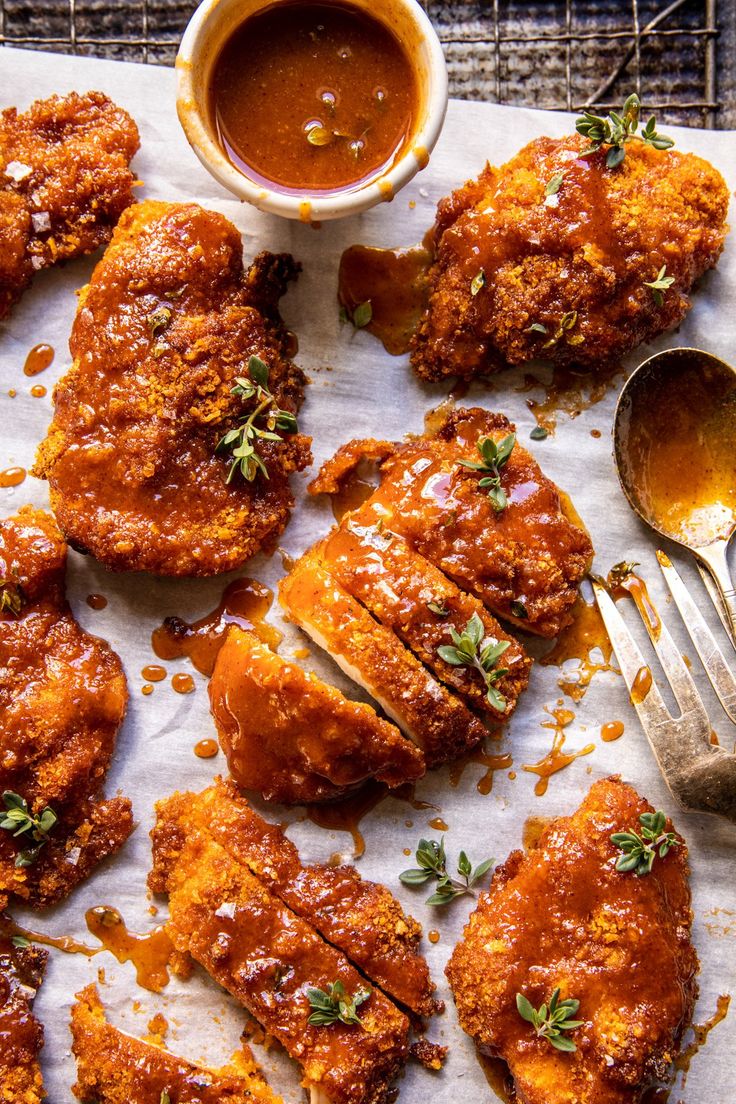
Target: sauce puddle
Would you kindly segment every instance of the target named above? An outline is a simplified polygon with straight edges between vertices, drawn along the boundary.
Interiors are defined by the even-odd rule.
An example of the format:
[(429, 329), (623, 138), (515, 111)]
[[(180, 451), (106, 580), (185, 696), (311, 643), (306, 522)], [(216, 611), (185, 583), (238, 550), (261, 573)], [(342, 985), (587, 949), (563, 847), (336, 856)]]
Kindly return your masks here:
[(194, 753), (198, 758), (207, 759), (215, 757), (219, 751), (219, 746), (216, 740), (208, 738), (198, 741), (194, 746)]
[(151, 642), (154, 653), (159, 659), (168, 660), (188, 657), (198, 671), (207, 676), (212, 674), (217, 656), (230, 625), (234, 624), (252, 632), (275, 651), (283, 638), (281, 632), (263, 620), (272, 603), (273, 593), (268, 587), (253, 579), (241, 578), (227, 584), (217, 608), (191, 624), (178, 617), (168, 617), (152, 634)]
[(17, 486), (23, 483), (27, 474), (24, 468), (15, 466), (0, 471), (0, 488), (8, 488)]
[(563, 413), (573, 419), (602, 400), (624, 372), (620, 365), (606, 367), (602, 366), (596, 367), (595, 373), (575, 369), (568, 366), (556, 366), (552, 369), (550, 378), (546, 381), (531, 373), (525, 374), (523, 385), (516, 390), (523, 394), (540, 388), (546, 393), (543, 400), (527, 399), (527, 405), (539, 426), (547, 430), (551, 436), (556, 432), (558, 414)]
[(476, 789), (479, 794), (486, 796), (492, 792), (494, 776), (497, 771), (508, 770), (513, 766), (513, 759), (510, 753), (490, 753), (484, 748), (479, 748), (449, 765), (449, 777), (450, 785), (454, 787), (458, 785), (467, 766), (471, 764), (478, 764), (487, 768), (476, 783)]
[(129, 962), (135, 967), (137, 984), (151, 992), (160, 992), (169, 982), (168, 964), (174, 947), (163, 925), (143, 934), (129, 931), (118, 909), (102, 905), (87, 910), (85, 917), (88, 929), (102, 944), (101, 949), (109, 951), (121, 963)]
[(600, 734), (602, 742), (612, 742), (618, 740), (624, 733), (624, 724), (620, 721), (605, 722), (601, 727)]
[(553, 647), (539, 662), (544, 666), (557, 666), (561, 668), (570, 661), (577, 660), (577, 666), (571, 666), (567, 675), (563, 669), (558, 684), (563, 693), (577, 703), (582, 700), (594, 676), (599, 673), (618, 670), (611, 663), (612, 647), (595, 600), (588, 604), (579, 594), (574, 607), (572, 623), (561, 632)]
[(514, 1089), (513, 1078), (505, 1061), (499, 1058), (492, 1057), (476, 1052), (481, 1069), (489, 1086), (498, 1099), (507, 1104), (516, 1104), (517, 1099)]
[(552, 748), (541, 760), (534, 764), (522, 764), (522, 770), (539, 775), (539, 777), (534, 789), (535, 796), (543, 796), (547, 791), (549, 778), (572, 763), (575, 759), (594, 752), (594, 744), (588, 744), (576, 751), (566, 752), (563, 749), (566, 737), (564, 730), (576, 717), (572, 711), (558, 707), (552, 710), (544, 708), (550, 717), (550, 721), (542, 722), (541, 727), (550, 729), (554, 732)]
[[(322, 804), (314, 804), (306, 806), (306, 819), (317, 826), (326, 830), (347, 832), (352, 836), (354, 850), (353, 858), (358, 860), (365, 852), (365, 839), (359, 827), (363, 818), (387, 798), (391, 797), (409, 803), (415, 810), (436, 809), (432, 804), (416, 798), (413, 784), (405, 784), (393, 790), (389, 789), (384, 783), (368, 782), (356, 793), (340, 801)], [(333, 856), (332, 865), (345, 860), (340, 856)]]
[(55, 352), (53, 347), (45, 343), (39, 343), (32, 348), (27, 355), (24, 365), (23, 372), (25, 376), (32, 377), (42, 372), (48, 368), (54, 360)]
[(440, 816), (431, 818), (428, 822), (428, 826), (434, 830), (443, 832), (448, 830), (449, 826)]
[(106, 608), (108, 604), (108, 599), (103, 595), (94, 593), (87, 595), (86, 600), (87, 605), (92, 609), (96, 611), (100, 611)]
[(431, 261), (431, 252), (424, 245), (405, 249), (384, 249), (355, 245), (345, 250), (341, 257), (338, 278), (338, 300), (351, 319), (356, 307), (368, 301), (371, 305), (371, 319), (364, 328), (376, 336), (388, 352), (394, 355), (404, 354), (409, 350), (411, 338), (426, 307), (429, 293), (428, 272)]

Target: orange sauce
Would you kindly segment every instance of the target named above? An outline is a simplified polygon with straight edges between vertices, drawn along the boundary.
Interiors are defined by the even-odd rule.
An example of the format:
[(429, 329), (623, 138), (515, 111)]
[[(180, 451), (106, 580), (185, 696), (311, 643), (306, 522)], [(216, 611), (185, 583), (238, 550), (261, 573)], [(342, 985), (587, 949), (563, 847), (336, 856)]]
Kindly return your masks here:
[(218, 754), (219, 746), (216, 740), (210, 738), (204, 739), (197, 742), (194, 747), (194, 754), (199, 758), (207, 759), (212, 758)]
[(631, 690), (630, 697), (632, 704), (637, 705), (644, 701), (648, 694), (651, 688), (653, 679), (651, 669), (647, 666), (643, 666), (637, 672)]
[(104, 595), (95, 593), (87, 595), (86, 599), (87, 604), (92, 610), (100, 611), (106, 608), (108, 601)]
[(212, 674), (216, 658), (231, 623), (253, 632), (275, 651), (282, 638), (282, 634), (263, 620), (271, 605), (273, 595), (270, 589), (256, 580), (241, 577), (227, 585), (217, 607), (200, 619), (189, 623), (178, 617), (169, 617), (152, 633), (152, 648), (157, 657), (163, 660), (171, 660), (187, 656), (197, 670), (208, 676)]
[(9, 934), (21, 935), (33, 943), (49, 946), (68, 954), (81, 954), (87, 957), (91, 957), (99, 953), (100, 948), (94, 948), (80, 942), (69, 936), (54, 936), (19, 926), (14, 921), (9, 921)]
[(428, 822), (428, 827), (429, 827), (437, 831), (447, 831), (449, 826), (440, 816), (431, 818)]
[(55, 351), (52, 346), (45, 343), (39, 343), (32, 348), (27, 355), (23, 369), (24, 375), (31, 377), (36, 375), (47, 369), (54, 360)]
[(522, 840), (524, 848), (528, 851), (536, 847), (543, 831), (550, 822), (550, 818), (534, 815), (530, 815), (524, 822), (522, 834)]
[(600, 734), (602, 741), (607, 742), (612, 742), (617, 740), (624, 734), (624, 724), (620, 721), (605, 722), (601, 727)]
[(683, 1074), (681, 1087), (684, 1087), (692, 1059), (706, 1043), (710, 1032), (725, 1019), (729, 1011), (731, 998), (729, 994), (718, 995), (715, 1013), (702, 1024), (692, 1024), (692, 1030), (694, 1034), (694, 1038), (690, 1044), (686, 1046), (675, 1060), (675, 1068)]
[[(646, 584), (640, 576), (633, 572), (616, 582), (613, 589), (613, 598), (620, 597), (623, 592), (629, 594), (634, 601), (645, 624), (653, 639), (658, 640), (661, 634), (662, 624), (657, 611), (649, 595)], [(609, 583), (612, 581), (609, 575)]]
[(495, 772), (502, 770), (508, 770), (513, 764), (512, 756), (508, 753), (491, 754), (485, 748), (477, 749), (451, 764), (449, 768), (449, 777), (450, 783), (454, 788), (458, 785), (466, 767), (470, 764), (479, 764), (486, 768), (476, 784), (477, 792), (486, 797), (492, 790)]
[[(348, 832), (352, 836), (354, 848), (354, 858), (360, 858), (365, 852), (365, 840), (359, 827), (362, 819), (388, 797), (407, 802), (415, 809), (420, 810), (437, 808), (429, 803), (416, 798), (413, 784), (406, 784), (392, 790), (383, 784), (373, 781), (366, 784), (354, 794), (340, 801), (327, 804), (317, 803), (306, 807), (307, 819), (317, 826), (327, 830)], [(413, 821), (405, 821), (406, 827), (413, 827)]]
[(143, 667), (141, 671), (141, 676), (148, 681), (153, 682), (158, 682), (162, 681), (166, 678), (167, 672), (165, 668), (159, 665), (151, 664)]
[(545, 711), (550, 715), (551, 720), (547, 722), (542, 722), (542, 727), (551, 729), (554, 733), (552, 748), (541, 760), (534, 764), (522, 764), (522, 770), (539, 775), (534, 791), (537, 796), (542, 796), (546, 793), (550, 777), (566, 767), (576, 759), (593, 752), (594, 744), (588, 744), (576, 751), (568, 752), (563, 751), (565, 740), (564, 729), (574, 720), (575, 715), (572, 711), (560, 708), (550, 710), (545, 707)]
[(424, 418), (424, 432), (426, 436), (436, 436), (447, 420), (448, 417), (456, 406), (455, 397), (451, 394), (436, 407), (426, 412)]
[(121, 963), (131, 962), (136, 970), (136, 980), (140, 986), (154, 992), (160, 992), (169, 982), (168, 965), (173, 949), (170, 939), (163, 925), (143, 934), (129, 931), (118, 909), (102, 905), (87, 910), (85, 917), (88, 929), (102, 944), (102, 948), (110, 952)]
[(30, 393), (32, 397), (39, 398), (43, 397), (47, 394), (47, 390), (45, 386), (38, 384), (40, 385), (35, 385), (30, 389)]
[(142, 685), (141, 690), (142, 695), (146, 696), (150, 696), (154, 691), (154, 687), (151, 683), (146, 683)]
[(433, 929), (428, 932), (428, 938), (429, 942), (433, 944), (437, 944), (440, 940), (440, 932), (434, 929)]
[(514, 1090), (513, 1078), (506, 1063), (502, 1059), (485, 1055), (477, 1051), (477, 1057), (483, 1073), (489, 1086), (497, 1098), (505, 1104), (516, 1104), (516, 1094)]
[(623, 370), (619, 365), (606, 366), (598, 365), (594, 374), (589, 371), (569, 366), (554, 366), (547, 381), (531, 373), (525, 373), (523, 385), (518, 390), (522, 393), (540, 389), (546, 394), (542, 400), (528, 399), (527, 404), (537, 423), (551, 435), (555, 433), (558, 415), (563, 412), (573, 419), (602, 400), (617, 381)]
[(577, 660), (577, 665), (571, 668), (568, 674), (561, 674), (558, 683), (561, 690), (575, 702), (580, 702), (594, 676), (599, 673), (616, 670), (611, 664), (612, 646), (595, 601), (588, 603), (579, 595), (573, 609), (573, 622), (560, 633), (553, 647), (540, 661), (542, 665), (563, 667), (568, 661)]
[(362, 478), (358, 475), (355, 468), (341, 481), (339, 490), (331, 494), (330, 497), (333, 515), (336, 521), (341, 521), (345, 514), (357, 508), (370, 497), (375, 489), (375, 485), (369, 481)]
[(11, 467), (0, 472), (0, 488), (6, 488), (18, 486), (25, 480), (27, 474), (25, 469), (21, 467)]
[(171, 684), (174, 691), (180, 694), (187, 694), (194, 691), (195, 685), (193, 677), (187, 673), (175, 673), (171, 679)]
[(289, 194), (312, 193), (329, 194), (358, 186), (388, 171), (410, 140), (418, 104), (417, 83), (409, 57), (393, 32), (366, 11), (344, 3), (311, 3), (302, 1), (274, 4), (244, 20), (225, 43), (213, 67), (210, 82), (210, 113), (222, 146), (233, 165), (253, 180)]
[(423, 246), (391, 250), (355, 245), (348, 248), (341, 256), (338, 277), (338, 299), (351, 318), (357, 305), (370, 301), (372, 314), (371, 319), (365, 328), (379, 338), (387, 352), (396, 355), (409, 351), (411, 338), (426, 307), (429, 293), (428, 272), (431, 261), (431, 252)]
[(8, 396), (12, 398), (16, 397), (17, 393), (16, 389), (12, 388), (7, 391)]

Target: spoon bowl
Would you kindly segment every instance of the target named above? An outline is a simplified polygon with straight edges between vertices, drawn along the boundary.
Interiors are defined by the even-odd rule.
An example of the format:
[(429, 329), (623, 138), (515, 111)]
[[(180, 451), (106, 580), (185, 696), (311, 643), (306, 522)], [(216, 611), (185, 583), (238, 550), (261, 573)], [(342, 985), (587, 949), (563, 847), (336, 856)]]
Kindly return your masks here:
[(656, 532), (688, 549), (709, 570), (716, 584), (730, 626), (732, 638), (736, 637), (736, 595), (726, 559), (728, 544), (736, 529), (736, 369), (713, 355), (693, 348), (675, 348), (658, 353), (645, 361), (631, 375), (620, 393), (614, 420), (614, 453), (621, 487), (634, 511)]

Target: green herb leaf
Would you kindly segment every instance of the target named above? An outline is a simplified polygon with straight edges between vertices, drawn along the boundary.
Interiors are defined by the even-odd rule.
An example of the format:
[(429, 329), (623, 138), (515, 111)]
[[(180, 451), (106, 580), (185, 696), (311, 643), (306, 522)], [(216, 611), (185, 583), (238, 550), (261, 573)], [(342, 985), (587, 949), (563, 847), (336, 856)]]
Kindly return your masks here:
[(670, 849), (681, 844), (674, 833), (664, 831), (666, 824), (666, 814), (660, 810), (654, 813), (644, 813), (639, 816), (639, 823), (642, 829), (641, 834), (631, 831), (619, 832), (611, 835), (610, 840), (623, 854), (616, 860), (615, 869), (623, 873), (634, 872), (638, 877), (650, 874), (656, 857), (664, 858)]
[(494, 863), (492, 859), (485, 860), (474, 869), (465, 851), (461, 851), (458, 858), (457, 869), (459, 880), (448, 875), (444, 838), (439, 841), (420, 839), (415, 856), (419, 867), (405, 871), (398, 876), (401, 883), (410, 886), (422, 885), (433, 876), (437, 883), (434, 893), (424, 903), (434, 906), (443, 906), (463, 895), (475, 896), (471, 887), (483, 877)]
[(634, 574), (635, 570), (640, 564), (636, 561), (620, 561), (611, 568), (608, 574), (607, 581), (609, 586), (613, 588), (620, 587), (630, 575)]
[(527, 997), (520, 993), (516, 993), (516, 1004), (518, 1013), (523, 1020), (533, 1025), (538, 1037), (546, 1039), (555, 1049), (565, 1052), (572, 1052), (576, 1050), (574, 1042), (562, 1033), (574, 1030), (582, 1026), (585, 1021), (575, 1020), (571, 1018), (579, 1008), (579, 1001), (572, 999), (559, 1001), (560, 989), (556, 988), (553, 993), (548, 1006), (545, 1002), (536, 1010)]
[(510, 641), (492, 639), (484, 644), (485, 630), (482, 620), (475, 612), (461, 634), (452, 626), (447, 627), (453, 642), (453, 645), (438, 645), (437, 650), (438, 656), (452, 666), (467, 666), (477, 671), (482, 677), (486, 687), (487, 699), (493, 708), (500, 712), (505, 712), (508, 699), (495, 687), (495, 683), (508, 674), (508, 668), (497, 667), (498, 661), (510, 646)]
[(166, 1090), (162, 1090), (160, 1096), (160, 1100), (159, 1104), (171, 1104), (170, 1099), (170, 1093)]
[(319, 147), (323, 147), (331, 144), (335, 136), (332, 131), (316, 123), (310, 125), (305, 132), (307, 140), (312, 146)]
[(371, 996), (371, 990), (363, 987), (359, 988), (352, 997), (347, 996), (345, 989), (342, 983), (338, 980), (331, 984), (327, 991), (316, 988), (308, 988), (306, 993), (312, 1012), (308, 1020), (309, 1024), (320, 1026), (328, 1026), (339, 1021), (347, 1025), (353, 1024), (362, 1026), (362, 1022), (357, 1013), (357, 1009)]
[(543, 323), (534, 322), (528, 327), (526, 332), (540, 333), (545, 335), (549, 332), (547, 328)]
[(559, 172), (552, 176), (545, 186), (545, 197), (556, 195), (559, 191), (565, 175), (565, 172)]
[(530, 437), (533, 440), (543, 440), (547, 438), (549, 434), (549, 432), (545, 427), (538, 425), (531, 430)]
[(372, 306), (371, 299), (355, 306), (352, 316), (353, 325), (358, 329), (363, 328), (371, 322), (372, 318)]
[(664, 135), (657, 133), (655, 118), (651, 116), (642, 130), (641, 134), (637, 134), (640, 118), (640, 101), (635, 93), (627, 98), (620, 113), (611, 111), (607, 117), (597, 116), (589, 111), (584, 111), (583, 115), (576, 120), (576, 131), (590, 140), (590, 147), (583, 152), (582, 156), (595, 152), (604, 146), (609, 146), (606, 158), (606, 167), (613, 170), (624, 160), (626, 143), (633, 140), (641, 141), (659, 150), (671, 148), (674, 144), (673, 140)]
[(495, 512), (502, 512), (506, 507), (508, 503), (507, 497), (501, 485), (500, 472), (507, 463), (516, 442), (516, 434), (509, 434), (497, 444), (493, 438), (489, 436), (479, 438), (476, 445), (481, 458), (480, 462), (472, 460), (459, 460), (459, 465), (467, 469), (481, 473), (487, 473), (479, 481), (478, 487), (488, 491), (488, 497)]
[(511, 602), (510, 609), (513, 616), (524, 620), (528, 619), (528, 612), (525, 604), (520, 600), (516, 599)]
[(50, 833), (57, 822), (57, 815), (49, 806), (45, 807), (39, 815), (32, 814), (25, 799), (20, 795), (7, 789), (2, 795), (5, 812), (0, 823), (0, 828), (10, 832), (13, 837), (25, 836), (36, 845), (17, 853), (15, 861), (16, 867), (26, 867), (32, 865), (41, 849), (48, 839)]
[(152, 340), (167, 328), (171, 320), (172, 314), (171, 309), (165, 306), (160, 306), (147, 316), (146, 321), (150, 334)]
[(275, 398), (268, 388), (269, 368), (260, 357), (253, 355), (248, 359), (248, 377), (236, 377), (231, 393), (247, 401), (255, 401), (255, 407), (247, 416), (243, 416), (239, 426), (228, 431), (220, 438), (215, 450), (218, 454), (229, 452), (232, 458), (226, 479), (228, 485), (238, 473), (248, 482), (253, 482), (259, 473), (268, 480), (269, 475), (264, 459), (256, 448), (258, 441), (282, 441), (282, 433), (293, 434), (299, 431), (295, 414), (277, 407)]
[(474, 297), (480, 292), (485, 285), (486, 281), (484, 270), (480, 269), (472, 281), (470, 290), (471, 292), (471, 296)]
[(0, 613), (7, 613), (13, 616), (18, 616), (24, 604), (24, 599), (22, 588), (16, 583), (7, 577), (0, 579)]
[(427, 603), (427, 608), (436, 615), (442, 618), (449, 616), (449, 611), (444, 604), (432, 601)]
[(650, 288), (656, 305), (661, 307), (664, 301), (663, 292), (669, 289), (674, 282), (674, 277), (666, 275), (666, 265), (663, 265), (653, 281), (645, 281), (644, 286)]
[(25, 949), (31, 947), (31, 942), (26, 937), (20, 934), (16, 934), (11, 937), (11, 941), (14, 946), (20, 949)]

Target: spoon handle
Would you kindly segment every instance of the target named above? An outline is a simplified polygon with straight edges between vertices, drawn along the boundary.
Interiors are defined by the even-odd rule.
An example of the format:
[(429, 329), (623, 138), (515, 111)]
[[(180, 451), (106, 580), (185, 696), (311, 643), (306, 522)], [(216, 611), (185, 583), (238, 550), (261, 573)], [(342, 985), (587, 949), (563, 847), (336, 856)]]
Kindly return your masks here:
[(726, 554), (728, 546), (728, 540), (718, 540), (709, 545), (694, 550), (697, 557), (707, 566), (716, 585), (731, 626), (732, 634), (736, 633), (736, 590), (731, 577)]
[(700, 576), (718, 614), (720, 622), (731, 641), (735, 650), (736, 648), (736, 632), (732, 627), (724, 604), (719, 591), (709, 569), (701, 562), (697, 560), (697, 565)]

